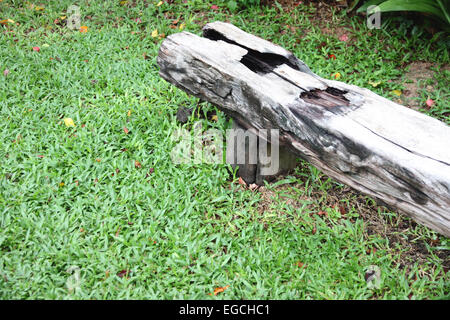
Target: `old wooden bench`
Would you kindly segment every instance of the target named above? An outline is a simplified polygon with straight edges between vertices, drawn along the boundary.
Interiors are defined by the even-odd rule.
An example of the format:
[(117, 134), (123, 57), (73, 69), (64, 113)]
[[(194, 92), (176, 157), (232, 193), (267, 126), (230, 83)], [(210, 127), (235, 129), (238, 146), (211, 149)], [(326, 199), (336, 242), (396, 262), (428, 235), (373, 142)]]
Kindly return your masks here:
[[(300, 60), (288, 51), (270, 42), (245, 32), (230, 24), (215, 21), (203, 27), (203, 38), (186, 31), (171, 35), (161, 45), (157, 60), (163, 78), (188, 93), (210, 102), (234, 119), (236, 127), (250, 129), (258, 135), (260, 129), (279, 129), (279, 142), (287, 153), (303, 158), (331, 177), (389, 205), (409, 215), (417, 221), (446, 236), (450, 236), (450, 127), (435, 119), (395, 103), (366, 89), (336, 81), (324, 79), (316, 75)], [(258, 178), (254, 167), (246, 167), (247, 179)]]

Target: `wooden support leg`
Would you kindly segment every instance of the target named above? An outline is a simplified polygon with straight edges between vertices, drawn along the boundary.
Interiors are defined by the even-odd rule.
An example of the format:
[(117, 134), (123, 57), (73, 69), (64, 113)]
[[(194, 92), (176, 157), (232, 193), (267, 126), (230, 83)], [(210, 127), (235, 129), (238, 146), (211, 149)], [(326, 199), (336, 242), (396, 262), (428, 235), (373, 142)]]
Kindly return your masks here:
[[(238, 166), (238, 175), (248, 184), (256, 183), (258, 185), (264, 185), (264, 181), (271, 182), (278, 176), (286, 173), (296, 167), (296, 156), (283, 147), (278, 147), (278, 152), (274, 152), (274, 157), (278, 157), (278, 159), (272, 159), (272, 144), (264, 141), (254, 134), (238, 124), (235, 120), (233, 123), (232, 130), (242, 130), (246, 132), (246, 138), (240, 141), (238, 140), (227, 146), (227, 158), (234, 169)], [(267, 143), (267, 152), (264, 152), (269, 160), (269, 162), (265, 161), (261, 158), (261, 143)], [(245, 159), (245, 163), (239, 163), (239, 152), (245, 152), (245, 158), (241, 154), (241, 159)], [(275, 164), (272, 162), (276, 160), (277, 170), (273, 171), (268, 169)], [(251, 144), (256, 142), (256, 146)], [(270, 175), (266, 173), (270, 171)]]

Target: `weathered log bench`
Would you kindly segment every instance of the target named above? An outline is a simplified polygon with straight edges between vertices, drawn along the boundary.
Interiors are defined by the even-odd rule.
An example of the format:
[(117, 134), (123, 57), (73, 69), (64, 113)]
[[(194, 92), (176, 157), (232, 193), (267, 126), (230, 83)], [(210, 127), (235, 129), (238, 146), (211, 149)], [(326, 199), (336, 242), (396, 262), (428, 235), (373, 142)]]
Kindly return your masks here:
[[(300, 60), (288, 51), (272, 43), (245, 32), (230, 24), (218, 22), (205, 25), (202, 37), (186, 32), (170, 35), (161, 45), (157, 61), (163, 78), (188, 93), (210, 102), (236, 121), (236, 126), (249, 129), (258, 136), (261, 129), (278, 129), (280, 145), (291, 153), (306, 160), (329, 176), (389, 205), (394, 208), (407, 214), (417, 221), (446, 236), (450, 237), (450, 127), (435, 119), (397, 104), (366, 89), (336, 81), (324, 79), (316, 75)], [(248, 172), (250, 179), (256, 173)]]

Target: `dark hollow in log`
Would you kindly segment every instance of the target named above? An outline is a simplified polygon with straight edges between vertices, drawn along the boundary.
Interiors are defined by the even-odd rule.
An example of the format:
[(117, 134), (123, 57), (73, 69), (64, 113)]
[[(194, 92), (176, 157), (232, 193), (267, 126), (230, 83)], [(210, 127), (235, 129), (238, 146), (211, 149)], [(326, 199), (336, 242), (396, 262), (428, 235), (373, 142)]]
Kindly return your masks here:
[(395, 208), (407, 214), (417, 221), (446, 236), (450, 236), (450, 127), (435, 119), (397, 104), (366, 89), (317, 76), (300, 60), (287, 50), (226, 23), (216, 22), (205, 25), (203, 38), (187, 32), (176, 33), (166, 38), (161, 45), (157, 60), (163, 78), (185, 91), (215, 105), (245, 128), (250, 129), (261, 137), (261, 129), (279, 129), (279, 144), (294, 154), (306, 160), (329, 176)]

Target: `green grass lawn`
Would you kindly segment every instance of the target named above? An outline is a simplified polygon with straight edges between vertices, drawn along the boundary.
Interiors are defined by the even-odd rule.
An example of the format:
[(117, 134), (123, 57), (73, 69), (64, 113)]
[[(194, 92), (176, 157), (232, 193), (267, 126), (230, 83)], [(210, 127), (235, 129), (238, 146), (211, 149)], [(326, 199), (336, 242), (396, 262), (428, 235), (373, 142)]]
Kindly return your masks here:
[[(0, 26), (0, 270), (0, 299), (409, 299), (442, 299), (450, 297), (449, 266), (450, 240), (376, 204), (372, 200), (349, 190), (302, 161), (291, 175), (255, 193), (241, 187), (225, 165), (192, 164), (176, 165), (171, 161), (170, 152), (176, 143), (170, 136), (180, 127), (174, 116), (179, 106), (197, 106), (199, 101), (159, 78), (156, 56), (163, 37), (151, 37), (153, 30), (166, 36), (184, 29), (199, 34), (204, 23), (216, 20), (228, 21), (245, 30), (274, 42), (290, 50), (321, 77), (332, 78), (339, 72), (342, 81), (364, 87), (393, 100), (401, 99), (394, 90), (404, 91), (406, 66), (415, 61), (431, 62), (435, 78), (425, 80), (418, 99), (421, 106), (429, 97), (436, 103), (430, 108), (420, 110), (450, 124), (449, 85), (449, 42), (446, 34), (431, 35), (406, 20), (389, 18), (381, 30), (367, 30), (362, 16), (349, 17), (342, 11), (328, 10), (329, 16), (321, 19), (314, 7), (303, 4), (286, 10), (276, 7), (251, 8), (232, 14), (217, 2), (218, 10), (211, 9), (212, 2), (194, 1), (167, 3), (157, 6), (158, 1), (45, 1), (33, 3), (11, 0), (2, 0), (0, 4), (0, 18), (15, 21)], [(81, 8), (81, 25), (89, 28), (83, 33), (57, 24), (72, 3)], [(201, 103), (202, 110), (191, 118), (186, 128), (201, 118), (205, 128), (226, 129), (229, 123), (218, 110), (218, 122), (198, 114), (216, 110), (212, 105)], [(363, 275), (371, 264), (381, 269), (381, 285), (376, 288), (368, 287)], [(345, 215), (331, 203), (343, 204), (347, 207)], [(75, 127), (66, 127), (64, 118), (73, 118)], [(375, 232), (369, 232), (372, 221), (380, 221)], [(215, 288), (227, 286), (226, 291), (213, 295)], [(345, 32), (349, 41), (338, 40)], [(324, 210), (328, 215), (313, 214)]]

